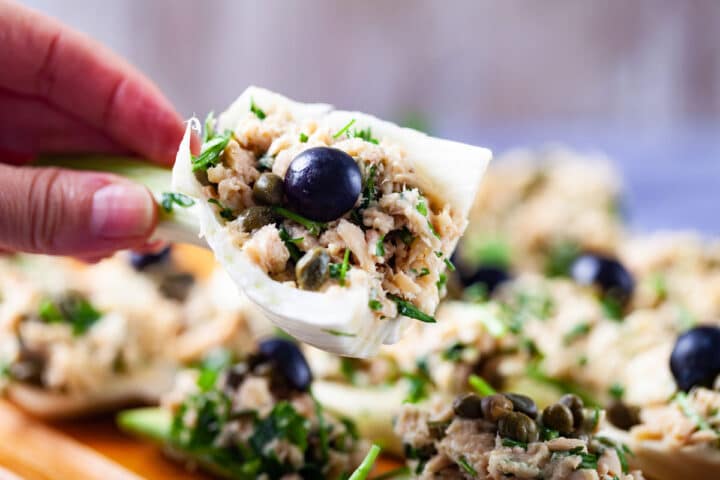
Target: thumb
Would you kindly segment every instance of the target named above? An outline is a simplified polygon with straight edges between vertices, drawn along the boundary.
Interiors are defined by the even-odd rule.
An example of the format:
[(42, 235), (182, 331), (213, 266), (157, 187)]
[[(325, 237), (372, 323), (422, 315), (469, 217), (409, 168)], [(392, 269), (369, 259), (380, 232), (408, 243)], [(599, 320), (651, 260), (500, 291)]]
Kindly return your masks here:
[(0, 164), (0, 249), (38, 253), (84, 256), (101, 256), (119, 249), (141, 246), (153, 231), (157, 218), (157, 210), (152, 196), (146, 188), (114, 175), (90, 172), (79, 172), (54, 168), (16, 167)]

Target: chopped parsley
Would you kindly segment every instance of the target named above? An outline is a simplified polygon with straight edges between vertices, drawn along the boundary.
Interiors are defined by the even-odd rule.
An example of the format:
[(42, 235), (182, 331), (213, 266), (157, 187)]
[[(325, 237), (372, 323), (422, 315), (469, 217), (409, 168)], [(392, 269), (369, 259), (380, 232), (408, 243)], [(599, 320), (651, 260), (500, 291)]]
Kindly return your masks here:
[(303, 241), (303, 237), (292, 238), (289, 233), (282, 225), (279, 230), (279, 237), (284, 243), (289, 253), (292, 260), (296, 262), (302, 257), (302, 253), (297, 244)]
[(683, 392), (679, 392), (674, 396), (673, 400), (678, 406), (684, 415), (695, 424), (698, 430), (712, 430), (710, 425), (692, 406), (688, 400), (687, 394)]
[(349, 122), (336, 133), (333, 135), (333, 139), (337, 139), (349, 130), (349, 129), (356, 121), (356, 119), (351, 119)]
[(372, 136), (371, 128), (367, 126), (367, 128), (359, 130), (353, 130), (352, 137), (356, 138), (360, 138), (365, 141), (375, 144), (380, 144), (378, 140)]
[(617, 382), (616, 382), (611, 385), (611, 386), (608, 391), (609, 395), (616, 400), (620, 400), (624, 397), (625, 389), (623, 385)]
[(548, 441), (559, 437), (560, 435), (558, 431), (542, 426), (540, 428), (540, 435), (542, 440), (544, 441)]
[(39, 306), (38, 315), (43, 322), (51, 324), (66, 324), (70, 325), (74, 336), (78, 336), (83, 334), (89, 330), (103, 315), (91, 305), (88, 300), (78, 294), (71, 293), (56, 303), (48, 299), (43, 300)]
[(382, 303), (379, 300), (375, 299), (370, 299), (368, 303), (369, 308), (374, 311), (378, 311), (382, 309), (383, 307)]
[(330, 277), (333, 278), (338, 279), (341, 286), (345, 286), (345, 279), (347, 272), (350, 268), (349, 261), (350, 250), (346, 248), (344, 255), (342, 264), (330, 264)]
[(301, 143), (305, 143), (307, 142), (309, 138), (306, 134), (301, 132), (299, 136), (299, 140)]
[(563, 344), (566, 346), (570, 345), (578, 339), (588, 334), (591, 330), (591, 325), (587, 322), (583, 322), (576, 325), (569, 331), (563, 336)]
[(610, 295), (604, 295), (600, 300), (603, 311), (606, 317), (612, 320), (617, 321), (621, 321), (623, 317), (623, 306), (614, 296)]
[(373, 201), (377, 200), (377, 187), (376, 183), (377, 167), (376, 165), (370, 165), (366, 171), (366, 176), (363, 189), (362, 198), (361, 208), (365, 208)]
[(315, 414), (318, 421), (319, 429), (319, 438), (321, 449), (321, 459), (325, 462), (327, 462), (329, 455), (329, 451), (328, 432), (324, 414), (324, 410), (321, 404), (314, 395), (310, 395), (314, 404)]
[(428, 323), (436, 323), (436, 319), (432, 316), (425, 313), (408, 301), (401, 298), (395, 295), (388, 295), (388, 298), (392, 300), (396, 303), (399, 314), (407, 317), (412, 318)]
[(414, 237), (410, 231), (407, 227), (403, 227), (400, 231), (399, 229), (399, 234), (401, 241), (407, 245), (409, 245), (413, 243)]
[(192, 157), (192, 172), (205, 171), (211, 167), (215, 166), (219, 163), (223, 153), (229, 142), (232, 137), (232, 131), (226, 130), (222, 135), (215, 135), (202, 145), (202, 149), (200, 155)]
[(211, 350), (198, 366), (199, 370), (199, 374), (197, 380), (197, 385), (203, 393), (213, 389), (221, 371), (229, 366), (232, 360), (232, 355), (230, 351), (222, 348)]
[(553, 277), (568, 276), (570, 271), (570, 267), (581, 251), (578, 246), (573, 242), (569, 241), (562, 241), (551, 246), (547, 254), (544, 269), (546, 276)]
[(508, 438), (503, 438), (502, 441), (502, 445), (506, 447), (514, 448), (515, 447), (519, 447), (525, 449), (527, 449), (527, 443), (518, 441)]
[(347, 480), (366, 480), (370, 473), (381, 450), (380, 446), (373, 444), (370, 449), (366, 456), (356, 470), (352, 474)]
[(405, 403), (416, 403), (428, 397), (430, 387), (433, 384), (426, 361), (424, 358), (417, 361), (417, 371), (414, 373), (405, 372), (402, 376), (409, 381), (410, 385), (409, 391), (407, 396), (404, 400)]
[(375, 248), (375, 255), (379, 257), (383, 257), (385, 255), (384, 242), (385, 236), (383, 235), (381, 236), (380, 236), (376, 243)]
[(429, 269), (426, 267), (422, 267), (419, 272), (416, 270), (412, 269), (411, 271), (416, 274), (417, 278), (420, 278), (429, 275), (430, 273)]
[(163, 210), (167, 213), (172, 213), (175, 205), (185, 208), (192, 206), (195, 202), (193, 199), (183, 194), (174, 192), (163, 192), (161, 195), (161, 199), (160, 204)]
[(212, 111), (208, 113), (204, 122), (204, 126), (202, 140), (203, 145), (210, 140), (215, 136), (214, 123), (215, 125), (214, 112)]
[(448, 270), (452, 272), (456, 270), (456, 268), (455, 266), (450, 259), (446, 258), (445, 257), (444, 262)]
[(597, 470), (598, 466), (597, 461), (598, 463), (598, 456), (591, 453), (587, 453), (581, 452), (576, 454), (581, 457), (581, 462), (578, 467), (578, 469), (584, 469)]
[(478, 472), (469, 464), (467, 460), (464, 456), (460, 456), (457, 462), (464, 471), (473, 477), (478, 475)]
[(428, 212), (426, 203), (424, 200), (420, 200), (417, 204), (416, 206), (416, 210), (423, 216), (427, 216)]
[(441, 291), (445, 286), (447, 282), (447, 275), (443, 273), (441, 273), (437, 282), (436, 281), (436, 286), (439, 291)]
[(649, 281), (650, 285), (659, 301), (663, 301), (667, 298), (668, 294), (668, 290), (667, 283), (665, 276), (659, 273), (655, 273), (650, 277)]
[(250, 111), (255, 114), (255, 115), (258, 119), (263, 120), (266, 118), (266, 113), (256, 105), (253, 98), (251, 98)]
[(495, 389), (482, 378), (478, 375), (472, 374), (468, 379), (469, 384), (479, 395), (484, 396), (488, 396), (497, 393)]
[(443, 351), (442, 356), (443, 359), (452, 362), (458, 362), (460, 361), (465, 350), (466, 346), (460, 342), (455, 342), (450, 346)]
[(340, 372), (347, 382), (354, 385), (357, 371), (356, 365), (354, 359), (346, 357), (340, 357)]
[(322, 230), (326, 227), (325, 223), (314, 221), (306, 218), (283, 207), (276, 206), (272, 208), (274, 212), (290, 220), (297, 222), (307, 229), (310, 234), (315, 236), (319, 236)]
[(214, 198), (208, 199), (208, 203), (214, 204), (214, 205), (218, 206), (219, 210), (218, 212), (221, 217), (226, 220), (231, 221), (236, 219), (236, 215), (233, 213), (232, 209), (223, 206), (220, 201)]

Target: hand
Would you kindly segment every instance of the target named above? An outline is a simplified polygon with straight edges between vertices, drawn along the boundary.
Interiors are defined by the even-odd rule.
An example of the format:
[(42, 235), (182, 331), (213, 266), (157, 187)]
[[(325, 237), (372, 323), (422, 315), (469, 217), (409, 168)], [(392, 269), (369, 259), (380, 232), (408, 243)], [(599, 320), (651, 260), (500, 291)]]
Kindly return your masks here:
[(154, 84), (120, 58), (89, 38), (39, 13), (12, 2), (0, 0), (0, 249), (99, 258), (119, 249), (143, 246), (155, 227), (157, 213), (151, 194), (143, 187), (109, 174), (74, 172), (52, 168), (36, 168), (26, 165), (39, 153), (134, 153), (157, 163), (171, 164), (183, 133), (182, 120)]

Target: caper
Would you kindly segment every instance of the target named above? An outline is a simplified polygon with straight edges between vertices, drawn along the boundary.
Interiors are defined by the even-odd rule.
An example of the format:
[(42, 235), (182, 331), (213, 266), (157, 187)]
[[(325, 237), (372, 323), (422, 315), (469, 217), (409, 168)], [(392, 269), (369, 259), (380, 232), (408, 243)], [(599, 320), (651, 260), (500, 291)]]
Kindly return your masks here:
[(505, 414), (513, 411), (513, 405), (512, 401), (502, 394), (495, 394), (482, 398), (482, 412), (485, 419), (495, 422), (496, 421)]
[(498, 433), (502, 436), (519, 442), (528, 443), (537, 441), (539, 437), (537, 425), (533, 419), (522, 413), (516, 412), (507, 412), (498, 420)]
[(256, 202), (267, 205), (281, 205), (283, 200), (284, 191), (282, 178), (275, 174), (266, 172), (266, 173), (261, 174), (253, 186), (253, 197)]
[(529, 397), (521, 394), (511, 393), (505, 393), (504, 395), (512, 402), (514, 411), (520, 412), (525, 414), (534, 420), (538, 414), (537, 404)]
[(454, 414), (462, 418), (473, 419), (482, 418), (483, 414), (482, 405), (482, 400), (478, 395), (471, 393), (455, 398), (453, 405)]
[(237, 218), (244, 231), (251, 232), (264, 226), (278, 221), (278, 217), (271, 207), (263, 206), (253, 206), (244, 210)]
[(573, 416), (573, 425), (575, 429), (578, 429), (583, 423), (585, 417), (583, 411), (584, 406), (583, 402), (577, 395), (571, 394), (564, 394), (560, 399), (558, 403), (562, 404), (569, 408)]
[(620, 401), (614, 401), (607, 409), (607, 419), (615, 426), (624, 430), (628, 430), (632, 427), (640, 423), (639, 412), (639, 408), (634, 406), (630, 406)]
[(304, 254), (297, 264), (295, 270), (297, 283), (300, 288), (306, 290), (317, 290), (326, 282), (329, 277), (329, 256), (323, 247), (315, 247)]
[(544, 408), (542, 415), (542, 422), (544, 426), (550, 429), (558, 431), (560, 434), (565, 435), (571, 434), (573, 430), (574, 418), (572, 412), (565, 404), (557, 403)]

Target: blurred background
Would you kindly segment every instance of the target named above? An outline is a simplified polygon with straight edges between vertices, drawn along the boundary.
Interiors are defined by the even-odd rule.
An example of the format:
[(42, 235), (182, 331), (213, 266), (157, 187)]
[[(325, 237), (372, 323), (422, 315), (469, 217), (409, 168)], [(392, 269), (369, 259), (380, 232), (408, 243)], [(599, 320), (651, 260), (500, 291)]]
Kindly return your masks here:
[(640, 0), (630, 1), (554, 0), (543, 1), (411, 0), (344, 2), (333, 0), (153, 0), (31, 0), (23, 2), (47, 13), (108, 45), (148, 74), (186, 116), (222, 110), (249, 84), (264, 86), (303, 101), (324, 101), (346, 109), (362, 110), (443, 136), (490, 147), (498, 154), (510, 148), (560, 142), (584, 151), (602, 151), (611, 156), (624, 176), (630, 220), (637, 229), (689, 228), (720, 234), (720, 122), (720, 0)]

